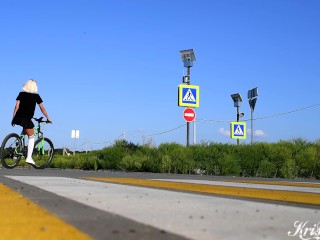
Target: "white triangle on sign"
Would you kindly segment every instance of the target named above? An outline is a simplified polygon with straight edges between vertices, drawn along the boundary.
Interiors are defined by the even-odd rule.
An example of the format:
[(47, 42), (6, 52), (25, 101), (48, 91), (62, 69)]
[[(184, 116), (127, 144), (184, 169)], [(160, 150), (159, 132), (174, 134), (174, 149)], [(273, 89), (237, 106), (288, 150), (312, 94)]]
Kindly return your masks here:
[(192, 93), (191, 89), (188, 89), (188, 90), (183, 98), (183, 101), (187, 101), (196, 102), (196, 100), (193, 94)]
[(234, 133), (236, 135), (244, 135), (244, 134), (240, 126), (241, 125), (238, 125)]

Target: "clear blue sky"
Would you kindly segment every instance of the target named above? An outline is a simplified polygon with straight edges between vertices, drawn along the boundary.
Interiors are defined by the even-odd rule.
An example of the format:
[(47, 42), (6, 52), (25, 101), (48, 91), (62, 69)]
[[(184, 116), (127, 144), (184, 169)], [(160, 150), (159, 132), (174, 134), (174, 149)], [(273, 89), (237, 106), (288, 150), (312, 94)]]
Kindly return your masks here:
[[(0, 113), (0, 138), (12, 131), (20, 132), (19, 127), (12, 128), (10, 124), (16, 97), (26, 79), (32, 78), (38, 80), (39, 92), (54, 123), (46, 128), (47, 136), (53, 140), (56, 147), (73, 147), (74, 142), (71, 138), (71, 129), (80, 130), (80, 138), (76, 143), (78, 149), (84, 149), (84, 142), (88, 142), (88, 149), (106, 147), (125, 131), (127, 140), (141, 144), (144, 139), (151, 140), (157, 144), (164, 142), (186, 143), (186, 126), (160, 135), (151, 135), (168, 131), (185, 124), (182, 114), (183, 108), (177, 106), (177, 88), (186, 72), (178, 51), (193, 48), (196, 55), (196, 61), (191, 69), (191, 84), (200, 86), (200, 107), (196, 109), (198, 121), (197, 126), (197, 141), (230, 142), (236, 142), (227, 136), (230, 122), (236, 118), (236, 112), (229, 94), (240, 93), (244, 100), (240, 110), (245, 113), (244, 119), (250, 119), (250, 110), (247, 98), (247, 90), (258, 86), (259, 94), (253, 118), (262, 118), (319, 104), (320, 78), (320, 1), (316, 0), (201, 0), (197, 1), (183, 0), (49, 0), (3, 0), (0, 9), (1, 34), (0, 41), (1, 90)], [(254, 121), (255, 141), (275, 142), (300, 137), (312, 141), (320, 138), (319, 124), (320, 107), (317, 105), (309, 109), (275, 117)], [(38, 109), (35, 116), (41, 116)]]

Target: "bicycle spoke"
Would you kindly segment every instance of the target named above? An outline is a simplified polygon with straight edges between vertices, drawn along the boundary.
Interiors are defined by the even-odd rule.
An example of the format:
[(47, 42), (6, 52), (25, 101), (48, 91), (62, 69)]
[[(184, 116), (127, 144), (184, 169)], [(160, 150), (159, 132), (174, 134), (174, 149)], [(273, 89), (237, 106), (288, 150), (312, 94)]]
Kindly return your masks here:
[(35, 146), (34, 148), (32, 157), (34, 161), (37, 164), (33, 167), (41, 169), (47, 167), (50, 163), (52, 159), (54, 151), (53, 145), (51, 141), (49, 139), (45, 138), (41, 139), (41, 138), (35, 142)]
[(8, 135), (7, 135), (3, 142), (1, 146), (1, 161), (3, 166), (7, 168), (13, 168), (18, 165), (19, 162), (23, 154), (21, 150), (22, 150), (22, 143), (19, 135), (13, 133)]

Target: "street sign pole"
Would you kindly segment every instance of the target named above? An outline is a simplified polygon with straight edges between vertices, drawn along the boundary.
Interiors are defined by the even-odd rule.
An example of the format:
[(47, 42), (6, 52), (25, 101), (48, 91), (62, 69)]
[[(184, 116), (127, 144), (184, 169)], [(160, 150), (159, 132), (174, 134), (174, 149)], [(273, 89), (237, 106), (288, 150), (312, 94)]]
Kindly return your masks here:
[(253, 143), (253, 114), (255, 107), (257, 99), (258, 93), (258, 88), (257, 87), (250, 90), (248, 90), (248, 95), (249, 103), (251, 111), (251, 146)]
[[(239, 110), (239, 106), (235, 107), (237, 108), (237, 122), (239, 122), (239, 113), (240, 115)], [(237, 139), (237, 145), (239, 145), (239, 139)]]
[(193, 125), (193, 143), (195, 146), (196, 142), (196, 120), (194, 120)]
[[(189, 131), (190, 127), (190, 123), (188, 121), (187, 124), (187, 141), (186, 145), (188, 148), (189, 144), (189, 133), (190, 135)], [(190, 85), (190, 70), (191, 66), (188, 66), (187, 69), (187, 75), (189, 80), (187, 84)]]
[(253, 143), (253, 110), (251, 107), (251, 146)]
[(75, 156), (76, 148), (76, 138), (77, 140), (80, 136), (80, 131), (78, 130), (72, 130), (71, 133), (71, 138), (74, 138), (74, 154)]
[[(180, 52), (181, 58), (184, 64), (184, 67), (188, 68), (187, 69), (187, 74), (186, 78), (187, 82), (183, 82), (188, 84), (186, 85), (190, 85), (190, 69), (193, 65), (193, 62), (196, 60), (195, 55), (193, 49), (189, 49), (187, 50), (181, 50)], [(187, 147), (189, 146), (190, 124), (187, 120), (187, 141), (186, 145)]]

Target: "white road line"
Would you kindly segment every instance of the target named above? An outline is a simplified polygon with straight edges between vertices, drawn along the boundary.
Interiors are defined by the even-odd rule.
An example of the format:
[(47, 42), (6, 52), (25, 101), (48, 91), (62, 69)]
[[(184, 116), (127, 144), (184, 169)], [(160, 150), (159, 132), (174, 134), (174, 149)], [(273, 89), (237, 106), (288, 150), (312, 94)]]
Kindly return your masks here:
[(293, 225), (295, 221), (308, 221), (315, 224), (319, 222), (319, 214), (317, 210), (292, 206), (276, 205), (270, 203), (266, 203), (210, 196), (185, 193), (116, 184), (60, 177), (16, 176), (5, 176), (34, 186), (39, 188), (87, 205), (131, 219), (161, 229), (192, 239), (203, 240), (226, 239), (226, 240), (257, 239), (295, 239), (288, 236), (288, 232), (296, 230)]

